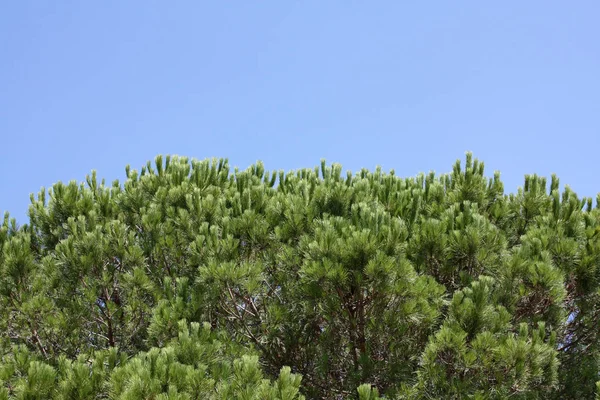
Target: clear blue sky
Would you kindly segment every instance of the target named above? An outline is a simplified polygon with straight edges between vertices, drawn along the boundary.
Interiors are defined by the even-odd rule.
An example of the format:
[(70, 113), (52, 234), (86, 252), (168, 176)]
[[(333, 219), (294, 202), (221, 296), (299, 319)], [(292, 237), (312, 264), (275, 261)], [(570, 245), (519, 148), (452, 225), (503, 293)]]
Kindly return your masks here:
[(516, 190), (526, 173), (556, 174), (582, 196), (595, 196), (600, 190), (598, 167), (600, 140), (600, 1), (464, 1), (460, 2), (340, 1), (173, 1), (4, 1), (0, 8), (0, 211), (8, 210), (24, 223), (30, 194), (57, 181), (82, 180), (93, 168), (108, 181), (123, 178), (126, 163), (137, 168), (160, 152), (200, 158), (228, 156), (232, 164), (244, 168), (260, 158), (268, 169), (293, 169), (317, 165), (322, 157), (354, 171), (379, 165), (406, 177), (433, 170), (439, 173), (450, 171), (454, 161), (469, 150), (485, 162), (488, 174), (501, 170), (507, 192)]

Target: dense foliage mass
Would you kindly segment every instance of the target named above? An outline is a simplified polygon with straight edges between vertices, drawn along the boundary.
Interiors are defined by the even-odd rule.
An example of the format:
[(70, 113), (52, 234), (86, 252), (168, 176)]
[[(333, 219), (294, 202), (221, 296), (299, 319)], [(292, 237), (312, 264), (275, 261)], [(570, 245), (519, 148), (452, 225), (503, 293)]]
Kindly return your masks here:
[(379, 170), (343, 175), (338, 164), (288, 173), (267, 173), (260, 162), (244, 171), (231, 171), (226, 160), (199, 161), (176, 157), (158, 157), (139, 172), (127, 168), (127, 181), (104, 185), (93, 174), (83, 183), (56, 184), (31, 200), (29, 224), (19, 227), (7, 215), (0, 230), (0, 399), (302, 399), (381, 398), (432, 399), (594, 399), (600, 356), (600, 209), (589, 199), (580, 199), (567, 187), (559, 194), (559, 180), (527, 175), (523, 189), (506, 196), (498, 174), (486, 179), (483, 164), (468, 155), (464, 167), (458, 161), (449, 175), (402, 178)]

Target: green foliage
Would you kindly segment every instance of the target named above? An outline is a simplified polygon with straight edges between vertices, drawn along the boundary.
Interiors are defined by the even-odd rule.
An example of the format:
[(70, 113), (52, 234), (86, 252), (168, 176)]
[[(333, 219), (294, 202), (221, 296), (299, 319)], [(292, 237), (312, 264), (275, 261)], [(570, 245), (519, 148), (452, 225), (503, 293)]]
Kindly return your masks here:
[(542, 322), (535, 331), (530, 333), (526, 323), (521, 323), (518, 327), (511, 325), (511, 317), (508, 311), (496, 301), (493, 291), (494, 279), (483, 277), (466, 288), (455, 293), (452, 300), (447, 320), (431, 340), (425, 350), (419, 380), (419, 385), (425, 394), (435, 398), (449, 396), (453, 398), (488, 398), (492, 399), (515, 398), (547, 398), (556, 384), (558, 363), (556, 356), (553, 337), (547, 338), (546, 328)]
[(0, 331), (0, 399), (260, 399), (341, 398), (572, 399), (597, 398), (600, 354), (600, 209), (589, 199), (580, 199), (568, 186), (560, 193), (558, 179), (528, 175), (518, 193), (505, 195), (499, 172), (487, 179), (483, 164), (468, 153), (464, 165), (457, 161), (449, 175), (422, 174), (410, 179), (377, 170), (343, 174), (339, 164), (288, 172), (269, 173), (260, 162), (243, 171), (230, 168), (227, 160), (192, 160), (182, 157), (159, 157), (139, 170), (126, 168), (127, 180), (107, 185), (92, 173), (84, 183), (58, 183), (32, 198), (29, 223), (20, 227), (6, 214), (0, 226)]
[(102, 398), (129, 400), (158, 399), (248, 399), (261, 399), (300, 400), (305, 398), (299, 394), (301, 377), (286, 367), (282, 369), (276, 380), (272, 382), (265, 378), (257, 357), (251, 351), (228, 340), (227, 335), (219, 335), (212, 332), (209, 326), (200, 327), (199, 323), (192, 323), (190, 327), (183, 319), (179, 324), (179, 336), (163, 348), (153, 348), (130, 359), (115, 349), (107, 350), (69, 360), (62, 356), (58, 359), (57, 368), (38, 360), (24, 348), (14, 348), (13, 357), (6, 357), (3, 361), (2, 373), (0, 377), (5, 384), (4, 395), (20, 399), (35, 399), (78, 400)]

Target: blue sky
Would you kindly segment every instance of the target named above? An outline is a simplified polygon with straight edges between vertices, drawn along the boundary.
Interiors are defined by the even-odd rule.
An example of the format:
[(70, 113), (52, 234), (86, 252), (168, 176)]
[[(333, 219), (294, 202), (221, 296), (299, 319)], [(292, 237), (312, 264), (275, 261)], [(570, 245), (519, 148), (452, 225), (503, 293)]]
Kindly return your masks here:
[(500, 169), (508, 193), (522, 184), (524, 173), (556, 174), (582, 196), (595, 196), (600, 190), (597, 164), (600, 140), (600, 5), (598, 1), (507, 1), (503, 2), (295, 1), (165, 2), (143, 1), (22, 1), (2, 2), (0, 16), (0, 211), (8, 210), (21, 222), (25, 222), (30, 193), (57, 181), (82, 180), (93, 168), (108, 181), (123, 178), (126, 163), (137, 168), (159, 153), (185, 155), (196, 158), (228, 157), (231, 164), (244, 168), (257, 160), (264, 160), (267, 169), (292, 169), (316, 166), (321, 158), (341, 163), (347, 171), (379, 165), (405, 177), (424, 171), (447, 172), (468, 149), (485, 162), (488, 175)]

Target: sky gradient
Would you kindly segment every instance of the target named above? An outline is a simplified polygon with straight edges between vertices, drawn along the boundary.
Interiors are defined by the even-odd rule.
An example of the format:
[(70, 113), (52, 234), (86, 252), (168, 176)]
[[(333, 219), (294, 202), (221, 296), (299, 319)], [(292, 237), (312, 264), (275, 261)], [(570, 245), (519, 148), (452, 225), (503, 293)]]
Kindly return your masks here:
[(485, 162), (488, 175), (499, 169), (507, 192), (514, 192), (528, 173), (555, 174), (581, 196), (596, 196), (600, 189), (597, 165), (600, 145), (600, 5), (599, 1), (411, 2), (385, 1), (274, 1), (248, 2), (62, 1), (24, 1), (2, 2), (0, 15), (0, 212), (7, 210), (24, 224), (30, 194), (57, 181), (82, 180), (93, 168), (109, 182), (123, 178), (126, 163), (136, 169), (159, 154), (179, 154), (195, 158), (226, 157), (241, 169), (261, 159), (269, 170), (314, 167), (322, 157), (353, 171), (378, 165), (403, 177), (432, 170), (444, 174), (468, 150)]

